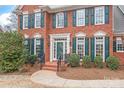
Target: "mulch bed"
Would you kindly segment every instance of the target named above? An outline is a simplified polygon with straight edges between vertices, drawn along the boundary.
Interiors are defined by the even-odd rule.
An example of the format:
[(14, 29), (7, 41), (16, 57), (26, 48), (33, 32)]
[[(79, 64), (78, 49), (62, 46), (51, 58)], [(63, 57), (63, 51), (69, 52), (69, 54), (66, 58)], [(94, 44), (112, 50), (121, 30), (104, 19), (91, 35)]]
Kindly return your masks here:
[[(40, 64), (37, 63), (32, 66), (29, 64), (23, 66), (23, 70), (19, 71), (12, 72), (8, 73), (4, 73), (0, 72), (0, 75), (31, 75), (35, 72), (40, 70)], [(24, 68), (25, 68), (25, 69), (24, 70)]]
[(109, 69), (106, 67), (102, 68), (104, 69), (94, 68), (96, 67), (89, 68), (85, 68), (81, 66), (79, 67), (67, 67), (66, 71), (57, 72), (57, 75), (63, 78), (77, 80), (111, 80), (120, 79), (124, 79), (124, 66), (120, 66), (118, 70), (113, 71)]

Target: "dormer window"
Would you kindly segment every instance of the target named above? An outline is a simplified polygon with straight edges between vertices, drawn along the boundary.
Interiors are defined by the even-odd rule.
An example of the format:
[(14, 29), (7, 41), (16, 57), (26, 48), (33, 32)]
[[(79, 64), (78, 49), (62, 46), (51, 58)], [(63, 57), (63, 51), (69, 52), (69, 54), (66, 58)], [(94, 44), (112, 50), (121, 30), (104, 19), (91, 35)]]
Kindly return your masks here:
[(63, 28), (64, 26), (64, 13), (62, 11), (61, 13), (57, 13), (56, 16), (56, 28)]
[(23, 15), (23, 29), (27, 29), (28, 27), (28, 15), (26, 14), (27, 15)]

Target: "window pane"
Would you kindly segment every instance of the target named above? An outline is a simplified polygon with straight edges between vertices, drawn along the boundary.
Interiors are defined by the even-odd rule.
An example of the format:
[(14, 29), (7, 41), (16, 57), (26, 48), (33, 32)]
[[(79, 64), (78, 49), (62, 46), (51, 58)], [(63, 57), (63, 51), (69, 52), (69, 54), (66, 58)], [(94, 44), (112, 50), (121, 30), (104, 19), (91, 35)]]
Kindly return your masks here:
[(124, 42), (123, 44), (122, 39), (116, 41), (117, 43), (117, 51), (121, 51), (120, 52), (122, 51), (123, 53), (124, 49)]
[(28, 28), (28, 15), (24, 15), (23, 18), (24, 22), (23, 26), (24, 24), (24, 28)]
[(96, 7), (95, 10), (95, 24), (103, 24), (104, 22), (104, 7)]
[(81, 10), (77, 10), (77, 26), (81, 26), (85, 25), (85, 10), (83, 9)]
[(64, 27), (64, 13), (57, 13), (56, 16), (56, 23), (57, 27)]
[(85, 40), (84, 42), (84, 38), (77, 38), (77, 53), (80, 57), (80, 59), (82, 59), (84, 55), (84, 46), (85, 48), (84, 44)]
[(35, 25), (36, 27), (40, 27), (41, 23), (41, 13), (36, 13), (35, 16), (35, 23), (36, 21)]
[(103, 56), (103, 37), (96, 37), (96, 56)]

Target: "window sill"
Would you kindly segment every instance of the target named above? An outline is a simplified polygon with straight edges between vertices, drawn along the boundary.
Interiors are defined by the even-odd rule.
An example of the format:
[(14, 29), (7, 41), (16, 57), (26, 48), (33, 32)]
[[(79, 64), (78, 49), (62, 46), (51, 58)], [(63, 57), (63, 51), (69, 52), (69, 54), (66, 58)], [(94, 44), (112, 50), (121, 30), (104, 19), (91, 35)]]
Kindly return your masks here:
[(65, 28), (63, 27), (55, 27), (58, 28)]
[(124, 51), (117, 51), (115, 52), (120, 52), (120, 53), (124, 52)]
[(23, 30), (29, 29), (27, 28), (23, 28)]
[(106, 23), (95, 23), (95, 25), (104, 25)]

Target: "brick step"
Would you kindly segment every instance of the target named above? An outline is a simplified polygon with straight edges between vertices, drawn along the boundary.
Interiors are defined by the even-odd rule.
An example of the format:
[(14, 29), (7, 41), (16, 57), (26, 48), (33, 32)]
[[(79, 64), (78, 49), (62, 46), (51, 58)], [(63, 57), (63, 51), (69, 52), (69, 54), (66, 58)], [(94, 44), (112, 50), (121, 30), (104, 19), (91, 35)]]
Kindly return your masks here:
[(48, 64), (44, 64), (43, 68), (44, 67), (55, 67), (56, 69), (57, 65)]
[(46, 70), (57, 71), (57, 67), (49, 67), (43, 66), (43, 68), (41, 69)]

